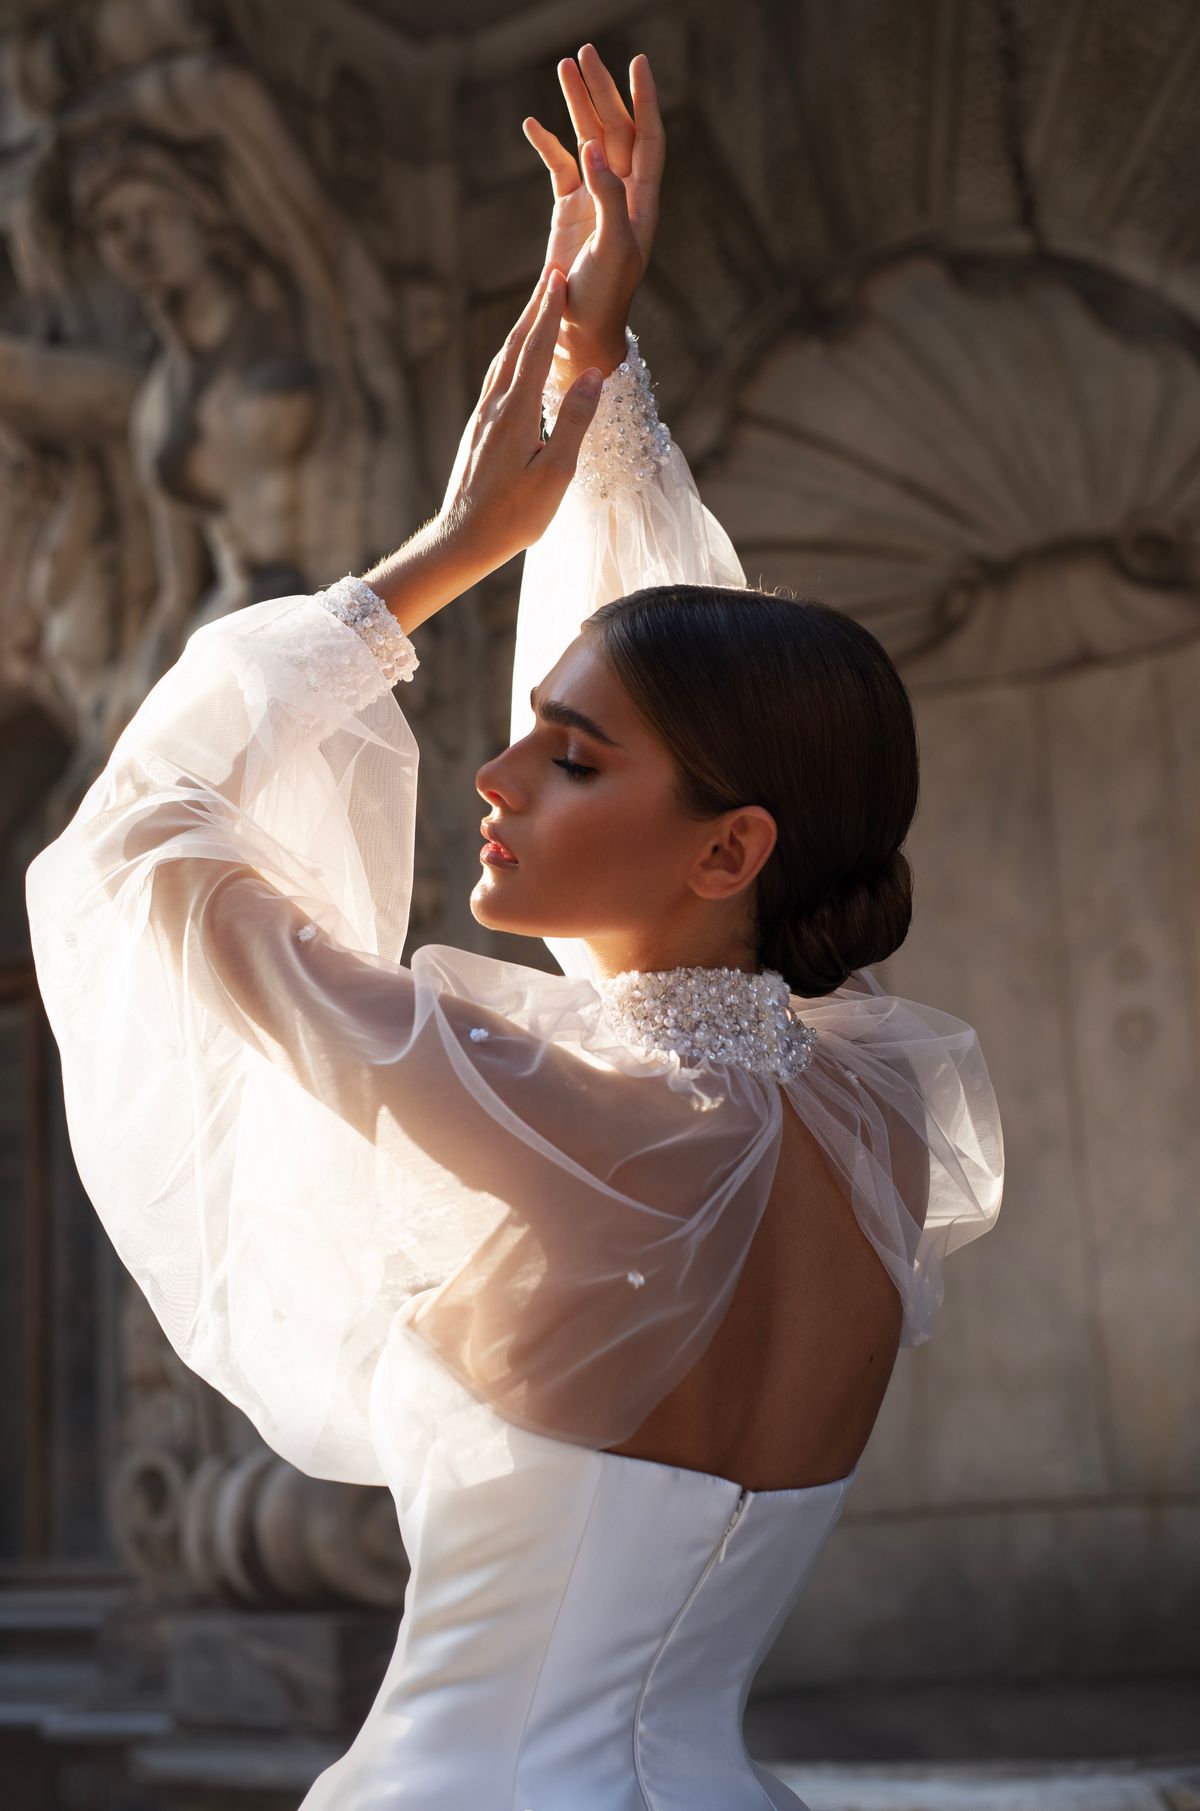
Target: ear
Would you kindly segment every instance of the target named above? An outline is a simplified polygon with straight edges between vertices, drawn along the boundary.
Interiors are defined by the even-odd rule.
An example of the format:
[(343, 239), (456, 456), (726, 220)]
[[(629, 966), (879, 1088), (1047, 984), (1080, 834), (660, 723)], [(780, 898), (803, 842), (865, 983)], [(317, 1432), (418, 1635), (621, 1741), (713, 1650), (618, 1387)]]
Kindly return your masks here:
[(753, 881), (773, 851), (777, 838), (777, 826), (772, 814), (760, 806), (745, 806), (711, 821), (706, 828), (704, 845), (689, 874), (689, 883), (698, 896), (715, 900), (732, 898)]

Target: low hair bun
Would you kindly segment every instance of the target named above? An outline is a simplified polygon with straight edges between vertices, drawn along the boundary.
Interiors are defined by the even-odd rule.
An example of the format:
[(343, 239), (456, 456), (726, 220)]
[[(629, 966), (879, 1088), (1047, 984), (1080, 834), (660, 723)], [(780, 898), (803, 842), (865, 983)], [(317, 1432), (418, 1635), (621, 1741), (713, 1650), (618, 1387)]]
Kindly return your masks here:
[(825, 603), (740, 588), (679, 585), (652, 586), (601, 606), (582, 624), (639, 713), (673, 757), (676, 801), (684, 814), (703, 824), (754, 803), (768, 811), (778, 829), (774, 847), (754, 879), (742, 940), (760, 965), (778, 971), (795, 994), (813, 999), (837, 990), (856, 969), (884, 960), (903, 943), (912, 917), (912, 873), (902, 851), (919, 801), (919, 749), (912, 705), (901, 676), (883, 644), (851, 614)]
[(760, 942), (761, 964), (781, 973), (793, 993), (812, 999), (834, 992), (857, 969), (883, 961), (905, 942), (912, 918), (912, 871), (906, 855), (896, 848), (882, 863), (863, 865), (844, 876), (813, 904), (781, 915), (774, 924), (766, 926)]

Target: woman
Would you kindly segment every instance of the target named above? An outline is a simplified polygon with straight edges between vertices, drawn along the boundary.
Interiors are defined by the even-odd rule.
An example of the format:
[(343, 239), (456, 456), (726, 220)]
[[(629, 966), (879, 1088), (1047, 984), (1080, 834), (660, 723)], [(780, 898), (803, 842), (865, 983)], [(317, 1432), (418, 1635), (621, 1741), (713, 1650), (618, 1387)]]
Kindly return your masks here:
[[(944, 1253), (990, 1226), (1001, 1198), (1001, 1134), (987, 1072), (970, 1026), (885, 992), (865, 968), (903, 940), (910, 909), (903, 841), (916, 801), (916, 742), (904, 688), (874, 638), (838, 613), (752, 592), (656, 411), (625, 317), (653, 230), (662, 137), (646, 59), (632, 64), (633, 120), (590, 46), (563, 76), (580, 137), (604, 138), (613, 165), (585, 163), (591, 222), (564, 273), (550, 267), (489, 370), (438, 516), (365, 580), (258, 604), (199, 629), (139, 709), (70, 826), (29, 868), (28, 899), (39, 978), (63, 1056), (68, 1118), (82, 1180), (180, 1356), (247, 1412), (274, 1449), (311, 1474), (390, 1486), (413, 1567), (396, 1654), (362, 1732), (304, 1800), (307, 1811), (400, 1805), (579, 1811), (796, 1805), (795, 1797), (744, 1752), (739, 1722), (751, 1679), (840, 1512), (900, 1345), (928, 1337)], [(526, 547), (514, 714), (536, 665), (533, 726), (479, 771), (485, 844), (472, 908), (481, 923), (548, 939), (567, 961), (563, 976), (436, 945), (399, 967), (410, 881), (416, 750), (391, 688), (418, 665), (408, 633), (486, 573)], [(573, 162), (536, 129), (556, 177), (560, 242)]]

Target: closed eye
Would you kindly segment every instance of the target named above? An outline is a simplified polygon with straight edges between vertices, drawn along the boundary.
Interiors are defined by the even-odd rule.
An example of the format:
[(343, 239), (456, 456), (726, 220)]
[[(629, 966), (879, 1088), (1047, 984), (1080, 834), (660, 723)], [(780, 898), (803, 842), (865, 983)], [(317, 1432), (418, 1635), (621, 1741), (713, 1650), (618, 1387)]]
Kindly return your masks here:
[(565, 757), (555, 759), (554, 764), (562, 768), (571, 780), (580, 780), (598, 771), (593, 767), (572, 761)]

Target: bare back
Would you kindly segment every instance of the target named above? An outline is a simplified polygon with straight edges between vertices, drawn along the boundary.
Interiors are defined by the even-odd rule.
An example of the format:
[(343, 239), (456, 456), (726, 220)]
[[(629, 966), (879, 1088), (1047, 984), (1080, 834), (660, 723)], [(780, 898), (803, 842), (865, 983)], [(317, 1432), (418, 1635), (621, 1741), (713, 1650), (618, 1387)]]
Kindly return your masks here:
[(782, 1093), (783, 1129), (779, 1161), (770, 1195), (725, 1318), (703, 1356), (627, 1440), (606, 1450), (726, 1476), (753, 1490), (806, 1487), (841, 1479), (855, 1466), (876, 1420), (897, 1356), (902, 1318), (901, 1297), (868, 1241), (817, 1143)]

